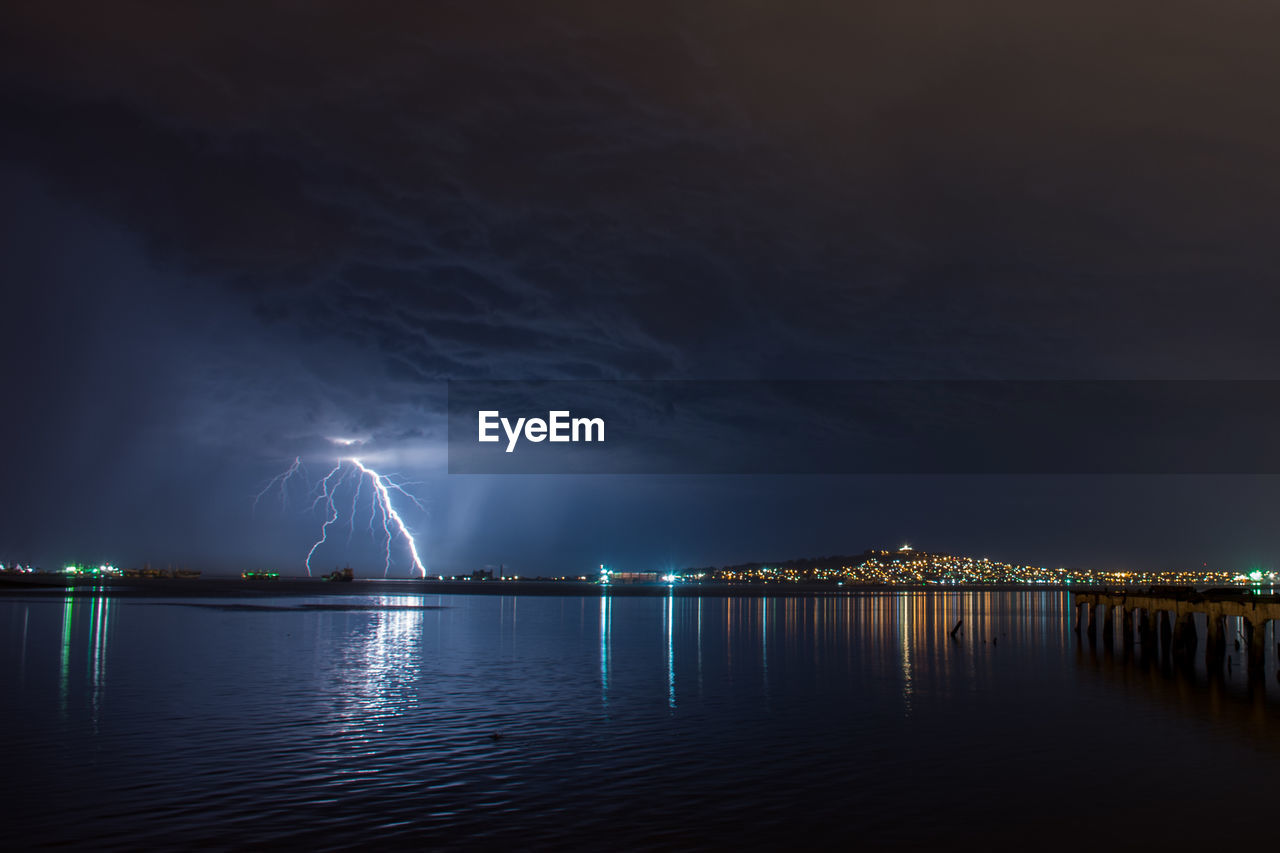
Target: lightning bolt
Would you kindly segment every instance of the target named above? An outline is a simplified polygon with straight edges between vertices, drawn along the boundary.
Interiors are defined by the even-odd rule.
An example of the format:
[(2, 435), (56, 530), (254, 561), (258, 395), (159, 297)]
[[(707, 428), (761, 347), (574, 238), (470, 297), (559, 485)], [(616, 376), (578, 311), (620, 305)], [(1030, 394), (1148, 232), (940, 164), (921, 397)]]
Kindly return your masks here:
[(386, 547), (386, 564), (384, 568), (384, 576), (389, 571), (391, 545), (393, 538), (388, 528), (388, 520), (393, 521), (397, 531), (405, 540), (415, 569), (421, 577), (426, 577), (426, 569), (420, 558), (414, 538), (392, 503), (390, 492), (393, 489), (410, 500), (420, 509), (425, 511), (425, 507), (418, 499), (392, 480), (386, 475), (382, 475), (364, 465), (358, 458), (347, 459), (363, 476), (368, 478), (373, 486), (376, 494), (376, 499), (382, 514), (384, 531), (387, 532)]
[[(335, 522), (339, 516), (335, 500), (337, 488), (347, 477), (347, 473), (343, 471), (343, 460), (340, 459), (337, 464), (323, 479), (316, 489), (318, 493), (312, 504), (314, 510), (322, 500), (325, 502), (326, 520), (322, 526), (320, 539), (313, 544), (307, 555), (305, 562), (307, 574), (311, 576), (311, 568), (310, 561), (315, 552), (327, 539), (327, 532), (329, 525)], [(336, 475), (338, 478), (331, 488), (330, 482)], [(388, 542), (388, 552), (391, 547)]]
[[(326, 544), (331, 526), (338, 524), (344, 515), (349, 529), (347, 540), (349, 544), (364, 487), (369, 484), (369, 531), (374, 540), (383, 542), (384, 558), (384, 577), (388, 575), (392, 561), (392, 551), (397, 539), (403, 539), (417, 577), (426, 577), (426, 570), (413, 534), (395, 506), (393, 495), (406, 499), (420, 510), (426, 511), (425, 504), (405, 488), (415, 483), (397, 482), (396, 475), (383, 475), (355, 457), (341, 457), (309, 493), (312, 511), (323, 510), (324, 517), (319, 537), (310, 548), (304, 562), (309, 577), (312, 573), (311, 561), (317, 551)], [(300, 458), (296, 458), (290, 468), (273, 478), (255, 498), (254, 506), (275, 488), (280, 489), (283, 508), (288, 482), (303, 469)], [(382, 538), (377, 537), (375, 522), (380, 522)], [(334, 440), (340, 444), (356, 443)]]
[(255, 497), (253, 503), (253, 509), (256, 513), (257, 507), (262, 498), (275, 488), (279, 488), (281, 504), (281, 510), (285, 509), (287, 504), (288, 484), (293, 477), (298, 474), (302, 467), (300, 457), (295, 457), (291, 466), (285, 471), (271, 479), (268, 483)]

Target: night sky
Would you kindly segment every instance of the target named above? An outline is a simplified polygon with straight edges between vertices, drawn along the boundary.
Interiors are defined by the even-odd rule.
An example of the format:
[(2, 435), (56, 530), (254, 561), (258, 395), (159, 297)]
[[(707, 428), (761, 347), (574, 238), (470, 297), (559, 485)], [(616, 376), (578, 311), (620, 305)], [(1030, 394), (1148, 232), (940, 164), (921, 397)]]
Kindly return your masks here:
[[(276, 2), (184, 4), (8, 1), (0, 11), (0, 148), (3, 389), (0, 559), (56, 566), (66, 560), (186, 565), (214, 573), (268, 566), (299, 573), (322, 516), (253, 496), (300, 454), (314, 478), (338, 455), (328, 437), (360, 437), (377, 464), (415, 481), (429, 511), (406, 512), (433, 575), (502, 564), (524, 574), (677, 567), (844, 552), (901, 545), (1046, 565), (1233, 568), (1280, 563), (1275, 476), (469, 476), (445, 474), (445, 380), (458, 379), (1280, 379), (1277, 212), (1280, 208), (1280, 7), (1265, 2), (935, 2)], [(377, 548), (360, 532), (320, 554), (319, 565), (382, 571)]]

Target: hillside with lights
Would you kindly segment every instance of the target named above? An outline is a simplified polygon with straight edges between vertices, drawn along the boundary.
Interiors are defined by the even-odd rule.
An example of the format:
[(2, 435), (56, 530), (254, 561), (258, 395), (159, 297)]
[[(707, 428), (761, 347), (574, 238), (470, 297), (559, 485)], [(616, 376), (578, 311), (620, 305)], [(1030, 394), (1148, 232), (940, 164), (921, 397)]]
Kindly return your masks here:
[(724, 566), (686, 569), (675, 574), (676, 579), (687, 581), (806, 583), (832, 582), (865, 585), (955, 584), (1143, 585), (1148, 584), (1196, 585), (1273, 584), (1279, 579), (1276, 572), (1255, 569), (1247, 572), (1214, 569), (1150, 571), (1109, 570), (1021, 565), (988, 558), (925, 552), (905, 545), (893, 551), (872, 549), (857, 555), (836, 555)]

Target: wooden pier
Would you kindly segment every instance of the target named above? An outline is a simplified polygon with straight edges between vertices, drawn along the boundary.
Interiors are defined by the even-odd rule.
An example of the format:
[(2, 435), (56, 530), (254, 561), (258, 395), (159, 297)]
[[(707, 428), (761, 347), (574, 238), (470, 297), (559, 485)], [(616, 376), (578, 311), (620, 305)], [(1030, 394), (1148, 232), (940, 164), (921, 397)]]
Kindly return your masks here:
[[(1075, 630), (1092, 644), (1100, 640), (1109, 648), (1116, 642), (1117, 627), (1120, 641), (1126, 652), (1137, 646), (1144, 655), (1187, 658), (1202, 652), (1209, 663), (1219, 663), (1234, 651), (1242, 652), (1247, 658), (1250, 678), (1262, 678), (1268, 669), (1267, 649), (1275, 647), (1277, 622), (1280, 618), (1280, 595), (1252, 593), (1245, 589), (1222, 589), (1199, 591), (1189, 587), (1170, 587), (1139, 591), (1073, 591), (1072, 602), (1076, 612)], [(1271, 665), (1280, 658), (1280, 648)]]

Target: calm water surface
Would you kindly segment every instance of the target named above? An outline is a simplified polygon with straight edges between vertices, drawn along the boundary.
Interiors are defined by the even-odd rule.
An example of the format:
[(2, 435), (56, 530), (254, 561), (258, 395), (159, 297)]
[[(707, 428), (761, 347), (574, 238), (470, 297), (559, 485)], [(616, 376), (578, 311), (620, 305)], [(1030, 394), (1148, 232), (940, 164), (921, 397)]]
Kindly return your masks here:
[[(29, 594), (0, 597), (6, 818), (0, 838), (13, 843), (103, 847), (297, 845), (320, 849), (358, 845), (647, 847), (979, 844), (1077, 847), (1111, 833), (1143, 838), (1143, 842), (1280, 838), (1273, 812), (1280, 766), (1280, 706), (1274, 674), (1252, 684), (1237, 661), (1230, 672), (1143, 665), (1076, 643), (1065, 593), (971, 592), (784, 598), (638, 598), (414, 596), (170, 600)], [(965, 626), (958, 642), (947, 633), (960, 617)]]

